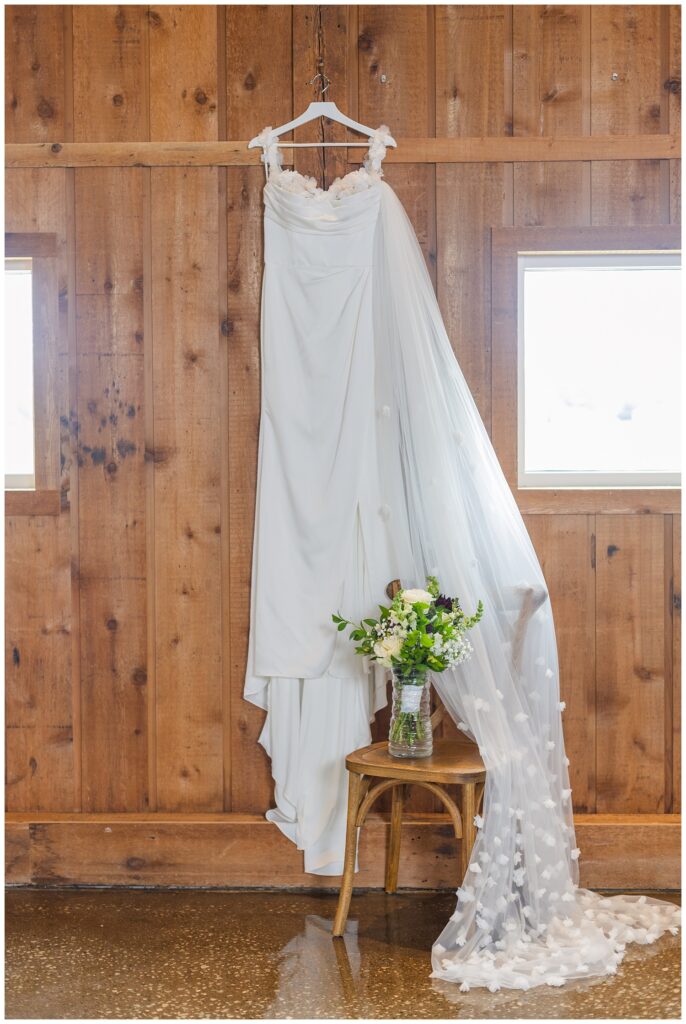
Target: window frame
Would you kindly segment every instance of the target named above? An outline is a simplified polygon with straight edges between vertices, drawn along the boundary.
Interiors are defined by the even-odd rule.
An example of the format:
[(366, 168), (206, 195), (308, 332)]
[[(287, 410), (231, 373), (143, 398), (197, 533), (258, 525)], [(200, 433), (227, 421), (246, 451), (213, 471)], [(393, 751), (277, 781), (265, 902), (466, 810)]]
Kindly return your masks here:
[(601, 490), (616, 487), (629, 488), (633, 487), (678, 488), (681, 482), (679, 474), (657, 473), (627, 473), (606, 471), (595, 473), (584, 471), (526, 471), (526, 409), (525, 367), (526, 357), (524, 294), (525, 274), (522, 269), (550, 266), (549, 257), (571, 257), (567, 265), (576, 267), (604, 265), (611, 269), (632, 266), (638, 258), (656, 258), (655, 266), (680, 266), (680, 253), (676, 250), (642, 250), (618, 252), (575, 252), (550, 250), (535, 253), (519, 252), (517, 259), (518, 288), (517, 292), (518, 336), (518, 392), (517, 399), (518, 421), (518, 451), (517, 480), (519, 489), (545, 489), (558, 487), (566, 489), (588, 489)]
[(61, 509), (60, 427), (58, 406), (59, 396), (59, 294), (57, 260), (57, 236), (53, 233), (5, 233), (5, 258), (29, 258), (32, 262), (32, 313), (34, 416), (34, 487), (26, 490), (5, 487), (5, 515), (59, 514)]
[(492, 440), (506, 477), (521, 510), (528, 513), (563, 512), (680, 512), (680, 486), (673, 486), (535, 486), (520, 484), (518, 467), (521, 385), (519, 333), (520, 306), (519, 299), (519, 257), (553, 253), (680, 253), (680, 231), (675, 225), (632, 227), (508, 227), (491, 229), (492, 297)]

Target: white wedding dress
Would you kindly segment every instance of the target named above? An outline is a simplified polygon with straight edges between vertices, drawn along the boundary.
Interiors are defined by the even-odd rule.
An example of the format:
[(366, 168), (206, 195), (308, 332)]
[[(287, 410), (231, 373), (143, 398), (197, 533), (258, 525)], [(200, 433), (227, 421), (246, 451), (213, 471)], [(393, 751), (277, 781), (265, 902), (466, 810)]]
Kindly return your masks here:
[(266, 815), (304, 851), (305, 871), (335, 875), (342, 870), (346, 804), (345, 754), (370, 742), (370, 720), (387, 699), (385, 674), (364, 664), (329, 618), (334, 610), (355, 621), (375, 613), (390, 579), (421, 586), (430, 572), (469, 611), (483, 598), (486, 614), (471, 635), (475, 655), (456, 669), (433, 677), (433, 683), (459, 728), (477, 742), (488, 772), (483, 811), (469, 870), (459, 890), (456, 910), (433, 947), (433, 976), (471, 986), (526, 988), (615, 971), (628, 941), (650, 942), (678, 923), (677, 907), (637, 896), (605, 898), (578, 888), (578, 850), (575, 846), (568, 773), (562, 733), (556, 644), (550, 602), (535, 552), (449, 343), (419, 246), (401, 204), (380, 173), (389, 129), (375, 132), (365, 164), (323, 190), (296, 171), (283, 170), (271, 128), (261, 134), (268, 180), (264, 189), (265, 263), (262, 310), (262, 396), (249, 655), (244, 697), (268, 711), (260, 740), (272, 760), (276, 808)]

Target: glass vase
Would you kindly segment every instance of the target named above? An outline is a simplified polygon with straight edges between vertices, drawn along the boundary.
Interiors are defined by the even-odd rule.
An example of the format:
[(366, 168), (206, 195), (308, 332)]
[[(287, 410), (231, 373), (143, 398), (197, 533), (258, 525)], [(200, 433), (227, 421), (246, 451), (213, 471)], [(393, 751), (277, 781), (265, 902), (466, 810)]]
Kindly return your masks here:
[(431, 756), (433, 747), (431, 721), (430, 686), (426, 671), (417, 669), (401, 669), (395, 668), (393, 672), (392, 714), (390, 723), (388, 748), (391, 756), (401, 758), (418, 758)]

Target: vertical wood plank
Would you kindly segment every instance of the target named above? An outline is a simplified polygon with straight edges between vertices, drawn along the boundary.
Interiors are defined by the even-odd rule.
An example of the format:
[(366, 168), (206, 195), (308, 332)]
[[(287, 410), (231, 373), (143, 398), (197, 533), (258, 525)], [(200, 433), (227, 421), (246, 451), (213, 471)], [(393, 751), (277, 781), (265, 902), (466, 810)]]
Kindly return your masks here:
[(144, 810), (148, 805), (147, 767), (146, 526), (145, 487), (143, 279), (143, 170), (131, 168), (79, 169), (75, 173), (77, 389), (79, 501), (80, 615), (83, 633), (82, 653), (83, 787), (84, 809), (91, 811)]
[[(63, 591), (70, 593), (70, 538), (68, 521), (74, 510), (55, 519), (17, 520), (7, 523), (7, 643), (12, 631), (21, 639), (20, 664), (15, 664), (13, 646), (7, 648), (7, 719), (8, 809), (80, 809), (80, 779), (79, 722), (72, 709), (73, 698), (78, 698), (78, 656), (78, 618)], [(54, 269), (43, 279), (42, 289), (48, 291), (40, 301), (42, 344), (51, 346), (51, 368), (38, 367), (37, 383), (54, 391), (44, 398), (53, 408), (39, 410), (39, 437), (50, 438), (59, 423), (59, 478), (55, 478), (54, 454), (42, 449), (37, 452), (39, 478), (61, 489), (65, 504), (73, 498), (74, 478), (69, 430), (68, 351), (68, 243), (69, 218), (66, 187), (67, 171), (42, 169), (6, 171), (6, 230), (17, 232), (48, 232), (56, 234), (57, 252), (55, 259), (44, 261)]]
[(217, 48), (217, 14), (214, 5), (169, 5), (157, 4), (149, 9), (150, 57), (150, 138), (154, 141), (209, 141), (218, 139)]
[[(265, 179), (263, 168), (228, 168), (227, 179), (228, 289), (226, 333), (228, 347), (229, 435), (232, 439), (229, 454), (231, 569), (229, 585), (230, 605), (231, 715), (230, 732), (231, 782), (225, 805), (233, 811), (260, 812), (271, 806), (273, 789), (268, 758), (257, 742), (265, 714), (243, 699), (250, 607), (250, 592), (260, 400), (260, 301), (263, 257), (262, 190)], [(282, 4), (262, 8), (229, 6), (226, 13), (227, 77), (227, 132), (230, 138), (251, 137), (268, 124), (281, 124), (292, 116), (292, 66), (291, 9)]]
[[(304, 109), (310, 101), (321, 98), (321, 79), (310, 84), (319, 67), (319, 60), (330, 83), (323, 99), (336, 101), (341, 110), (348, 110), (347, 97), (349, 92), (348, 77), (351, 70), (348, 65), (348, 23), (350, 8), (345, 5), (296, 5), (292, 6), (293, 84), (293, 105), (295, 112)], [(321, 187), (328, 187), (335, 178), (347, 172), (346, 149), (334, 149), (293, 150), (294, 165), (301, 173), (315, 177)], [(354, 136), (341, 125), (324, 118), (324, 123), (312, 122), (296, 130), (294, 137), (297, 142), (318, 140), (341, 141)], [(354, 135), (355, 140), (360, 142), (360, 135)]]
[(149, 139), (148, 82), (148, 11), (144, 5), (94, 5), (73, 6), (73, 89), (74, 109), (77, 115), (74, 126), (74, 141), (136, 141)]
[[(668, 39), (669, 56), (668, 73), (664, 86), (668, 94), (668, 123), (670, 132), (680, 131), (681, 116), (681, 6), (675, 4), (669, 6)], [(669, 164), (670, 180), (670, 223), (679, 223), (681, 215), (681, 160), (671, 160)]]
[(68, 515), (6, 518), (6, 589), (7, 593), (5, 631), (6, 653), (6, 810), (11, 811), (43, 810), (76, 811), (71, 694), (71, 607)]
[[(662, 96), (663, 92), (661, 29), (661, 5), (593, 5), (591, 9), (591, 129), (593, 134), (659, 133), (667, 130)], [(592, 167), (592, 224), (622, 224), (663, 223), (666, 219), (662, 193), (660, 161), (608, 161), (594, 163)]]
[[(566, 136), (585, 134), (589, 127), (587, 112), (584, 108), (584, 56), (586, 7), (568, 5), (515, 5), (513, 9), (513, 131), (515, 136), (558, 135)], [(515, 223), (522, 225), (554, 224), (559, 225), (588, 223), (590, 218), (590, 196), (589, 165), (579, 161), (571, 163), (536, 163), (516, 164), (514, 168), (514, 191)]]
[(681, 810), (681, 625), (681, 515), (674, 515), (672, 527), (672, 559), (673, 573), (672, 596), (672, 683), (673, 689), (672, 712), (672, 788), (673, 792), (672, 811), (679, 814)]
[[(507, 175), (502, 164), (478, 164), (470, 165), (440, 165), (436, 169), (438, 243), (437, 294), (448, 335), (487, 428), (491, 425), (491, 344), (490, 311), (491, 273), (490, 226), (502, 224), (506, 202)], [(436, 133), (442, 136), (511, 135), (506, 99), (506, 52), (508, 44), (508, 22), (506, 8), (484, 5), (441, 5), (436, 8)]]
[[(385, 123), (397, 139), (435, 135), (436, 125), (435, 89), (435, 21), (433, 8), (419, 5), (402, 6), (390, 4), (362, 6), (358, 9), (358, 119), (373, 128)], [(412, 223), (434, 284), (436, 279), (436, 171), (433, 165), (390, 165), (384, 168), (384, 176), (399, 197)], [(420, 791), (410, 793), (405, 807), (412, 811), (433, 810), (434, 799)], [(388, 736), (389, 708), (385, 707), (377, 716), (373, 729), (374, 739)]]
[(64, 42), (64, 9), (62, 5), (8, 5), (5, 9), (5, 142), (10, 143), (25, 143), (63, 140), (65, 128), (65, 104), (64, 85), (65, 65)]
[(567, 705), (563, 718), (566, 751), (570, 761), (570, 775), (575, 811), (589, 813), (595, 811), (596, 793), (595, 767), (596, 763), (595, 680), (595, 620), (594, 515), (530, 515), (525, 517), (526, 525), (540, 560), (549, 590), (554, 617), (559, 657), (561, 697)]
[(664, 810), (664, 572), (665, 568), (663, 516), (650, 515), (600, 515), (596, 516), (597, 554), (596, 600), (597, 698), (597, 811), (601, 813), (618, 812), (656, 812)]
[[(373, 128), (385, 123), (397, 138), (435, 136), (436, 118), (433, 84), (435, 76), (433, 9), (419, 5), (404, 6), (388, 4), (361, 6), (358, 13), (359, 21), (358, 51), (359, 55), (359, 120)], [(426, 165), (399, 165), (385, 167), (385, 177), (399, 196), (412, 222), (434, 282), (436, 269), (435, 167)]]
[(155, 579), (158, 807), (166, 811), (219, 810), (223, 808), (222, 693), (221, 674), (221, 547), (220, 470), (217, 453), (221, 451), (220, 424), (218, 257), (217, 210), (218, 176), (217, 168), (159, 169), (152, 172), (152, 234), (154, 451), (150, 454), (155, 466)]

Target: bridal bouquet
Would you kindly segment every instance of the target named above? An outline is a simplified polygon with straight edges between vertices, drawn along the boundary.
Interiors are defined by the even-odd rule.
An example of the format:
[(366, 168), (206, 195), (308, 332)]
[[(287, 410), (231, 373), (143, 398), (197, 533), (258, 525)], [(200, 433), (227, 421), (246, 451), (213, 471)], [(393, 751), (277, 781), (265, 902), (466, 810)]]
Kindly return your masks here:
[(439, 672), (454, 667), (471, 656), (472, 646), (466, 634), (483, 616), (483, 605), (480, 600), (474, 616), (467, 616), (461, 608), (458, 599), (441, 595), (437, 577), (427, 577), (426, 589), (400, 589), (389, 607), (380, 606), (380, 619), (367, 618), (357, 625), (336, 614), (331, 617), (340, 632), (351, 626), (350, 640), (356, 643), (355, 651), (393, 670), (394, 676), (394, 695), (389, 748), (395, 756), (428, 756), (432, 749), (430, 728), (428, 671)]

